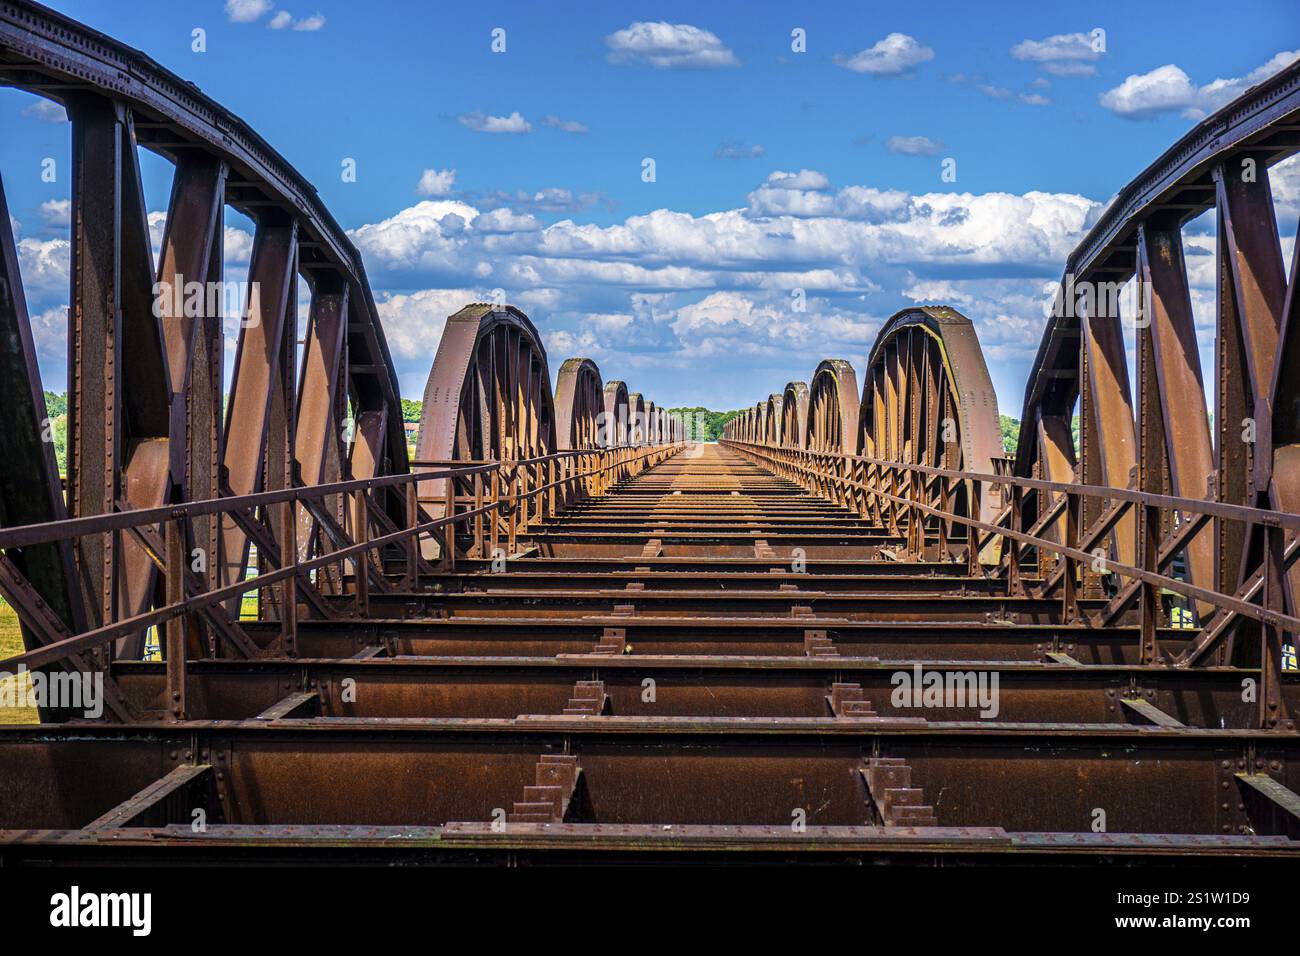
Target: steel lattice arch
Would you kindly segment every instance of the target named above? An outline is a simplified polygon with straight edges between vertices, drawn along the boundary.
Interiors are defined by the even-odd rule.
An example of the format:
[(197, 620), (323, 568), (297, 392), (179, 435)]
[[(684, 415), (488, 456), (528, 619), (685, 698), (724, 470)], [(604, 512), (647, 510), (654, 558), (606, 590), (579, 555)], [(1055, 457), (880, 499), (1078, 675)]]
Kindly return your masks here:
[[(71, 118), (73, 190), (67, 482), (57, 470), (13, 230), (0, 190), (0, 592), (20, 618), (25, 650), (0, 665), (44, 681), (102, 680), (103, 713), (45, 703), (38, 724), (0, 726), (0, 862), (247, 859), (589, 860), (1158, 861), (1171, 857), (1300, 858), (1300, 682), (1295, 671), (1300, 503), (1300, 321), (1296, 317), (1297, 252), (1283, 261), (1267, 170), (1300, 148), (1300, 64), (1290, 66), (1200, 123), (1122, 191), (1071, 255), (1027, 385), (1014, 454), (1004, 453), (996, 398), (972, 320), (941, 303), (903, 310), (884, 324), (864, 363), (826, 357), (800, 381), (764, 383), (717, 443), (704, 443), (642, 383), (579, 355), (552, 366), (534, 322), (506, 302), (477, 302), (428, 322), (440, 328), (414, 454), (407, 447), (397, 376), (360, 255), (306, 180), (242, 120), (140, 52), (30, 2), (0, 1), (0, 82), (59, 101)], [(1209, 209), (1217, 216), (1218, 307), (1211, 406), (1206, 406), (1180, 228)], [(222, 281), (225, 208), (256, 223), (227, 403), (223, 306), (154, 291)], [(175, 168), (160, 255), (150, 247), (139, 150), (166, 158)], [(1129, 382), (1124, 323), (1135, 329), (1137, 381)], [(299, 349), (298, 299), (309, 301)]]

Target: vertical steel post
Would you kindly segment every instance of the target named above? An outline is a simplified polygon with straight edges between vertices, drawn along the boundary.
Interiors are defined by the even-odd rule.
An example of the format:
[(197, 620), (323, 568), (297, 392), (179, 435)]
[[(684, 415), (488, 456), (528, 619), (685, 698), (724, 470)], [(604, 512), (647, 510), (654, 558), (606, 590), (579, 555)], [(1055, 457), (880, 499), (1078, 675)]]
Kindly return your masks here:
[(492, 472), (490, 485), (489, 502), (491, 509), (489, 513), (489, 539), (491, 555), (494, 557), (499, 547), (499, 536), (500, 518), (499, 509), (501, 500), (501, 465), (499, 462)]
[(449, 477), (445, 483), (444, 516), (449, 519), (449, 523), (443, 526), (442, 536), (444, 553), (443, 558), (444, 569), (454, 573), (456, 557), (455, 553), (456, 545), (455, 512), (457, 499), (456, 498), (455, 477)]
[(484, 505), (483, 481), (481, 472), (475, 472), (474, 477), (474, 508), (476, 513), (474, 519), (474, 555), (480, 558), (484, 557), (484, 517), (481, 512)]
[[(1145, 580), (1139, 586), (1140, 644), (1139, 662), (1143, 664), (1156, 663), (1159, 658), (1157, 636), (1160, 614), (1160, 595), (1157, 586)], [(1157, 573), (1161, 517), (1159, 507), (1143, 503), (1138, 506), (1137, 536), (1136, 549), (1139, 567), (1145, 572)]]
[(294, 572), (280, 582), (281, 626), (282, 643), (286, 657), (294, 657), (297, 653), (296, 639), (297, 625), (297, 570), (299, 559), (297, 528), (296, 499), (292, 498), (281, 505), (281, 568), (291, 568)]
[[(406, 586), (408, 590), (413, 591), (417, 590), (419, 585), (419, 566), (420, 554), (418, 534), (412, 534), (407, 543), (407, 563)], [(419, 523), (418, 487), (416, 481), (410, 481), (405, 486), (405, 499), (407, 528), (414, 529)]]
[[(1007, 594), (1015, 596), (1023, 594), (1023, 586), (1021, 580), (1021, 545), (1019, 540), (1010, 536), (1007, 540), (1008, 559)], [(1017, 483), (1011, 485), (1011, 504), (1010, 527), (1017, 532), (1022, 529), (1023, 499), (1023, 486)], [(973, 547), (976, 553), (974, 561), (978, 562), (978, 533), (972, 528)]]
[[(361, 617), (368, 617), (368, 595), (369, 591), (368, 572), (369, 552), (363, 550), (354, 558), (355, 578), (355, 599), (356, 613)], [(353, 494), (353, 528), (356, 544), (366, 544), (369, 539), (369, 525), (365, 489), (358, 489)]]
[[(1073, 623), (1081, 617), (1077, 597), (1077, 587), (1076, 580), (1078, 561), (1073, 557), (1067, 554), (1063, 556), (1064, 572), (1062, 582), (1062, 622)], [(1064, 543), (1067, 548), (1078, 548), (1082, 505), (1082, 496), (1074, 492), (1067, 492)]]
[[(1282, 692), (1282, 647), (1284, 636), (1283, 629), (1270, 619), (1261, 626), (1260, 653), (1261, 684), (1258, 697), (1259, 704), (1258, 725), (1263, 730), (1279, 729), (1279, 724), (1289, 730), (1294, 730), (1294, 722), (1290, 719)], [(1285, 608), (1285, 583), (1284, 560), (1286, 544), (1286, 531), (1278, 524), (1269, 524), (1264, 527), (1263, 580), (1263, 606), (1270, 611), (1283, 612)]]
[[(186, 655), (186, 638), (188, 630), (187, 614), (183, 613), (167, 620), (165, 629), (167, 699), (172, 721), (186, 720), (187, 715), (186, 688), (187, 678)], [(182, 518), (165, 522), (165, 595), (168, 606), (176, 606), (184, 602), (185, 534)]]

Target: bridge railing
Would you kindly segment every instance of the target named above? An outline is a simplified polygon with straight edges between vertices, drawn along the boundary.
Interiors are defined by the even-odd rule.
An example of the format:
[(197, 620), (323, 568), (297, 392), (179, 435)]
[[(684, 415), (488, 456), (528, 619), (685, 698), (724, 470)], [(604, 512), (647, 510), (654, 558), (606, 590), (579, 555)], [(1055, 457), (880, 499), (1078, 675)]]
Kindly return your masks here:
[[(173, 720), (186, 718), (186, 658), (206, 656), (194, 647), (201, 621), (230, 656), (250, 658), (264, 652), (239, 625), (238, 607), (244, 595), (255, 591), (277, 595), (282, 653), (294, 656), (299, 605), (321, 618), (339, 615), (317, 584), (317, 575), (336, 566), (339, 581), (347, 583), (358, 614), (365, 615), (371, 587), (388, 587), (381, 556), (385, 548), (405, 549), (407, 586), (417, 586), (420, 569), (430, 567), (420, 556), (420, 539), (433, 535), (439, 540), (442, 568), (454, 568), (461, 541), (471, 542), (463, 553), (475, 557), (491, 557), (503, 543), (511, 549), (540, 521), (585, 498), (599, 494), (679, 451), (683, 442), (564, 451), (524, 460), (440, 463), (418, 462), (411, 473), (298, 487), (0, 529), (0, 591), (38, 641), (38, 646), (0, 662), (5, 671), (69, 665), (78, 670), (105, 670), (115, 641), (158, 627), (166, 634), (161, 644), (167, 672), (167, 705)], [(129, 536), (139, 542), (159, 571), (166, 598), (144, 613), (110, 619), (76, 633), (23, 575), (24, 559), (49, 546), (66, 547), (90, 535), (107, 536), (117, 543)], [(193, 523), (214, 517), (244, 530), (257, 543), (259, 572), (224, 586), (207, 588), (195, 567)], [(297, 530), (300, 517), (330, 524), (326, 536), (334, 548), (315, 557), (300, 557)], [(416, 490), (421, 482), (441, 479), (449, 490), (442, 515), (430, 519)], [(406, 502), (406, 526), (396, 526), (375, 501), (375, 492), (390, 488)], [(133, 709), (106, 676), (106, 709), (119, 719), (130, 719)], [(345, 502), (343, 523), (332, 521), (329, 502)]]
[[(412, 463), (422, 486), (441, 478), (450, 478), (443, 484), (444, 496), (419, 496), (419, 504), (444, 506), (443, 514), (457, 513), (457, 525), (468, 515), (467, 531), (473, 542), (467, 553), (479, 558), (496, 552), (504, 542), (508, 551), (515, 551), (519, 537), (525, 536), (532, 527), (584, 498), (603, 495), (620, 482), (633, 477), (678, 450), (686, 443), (678, 441), (665, 444), (613, 446), (574, 450), (513, 461), (494, 462), (478, 461), (416, 460)], [(491, 521), (482, 509), (486, 501), (506, 502), (501, 521)], [(488, 472), (461, 473), (459, 466), (491, 466)], [(446, 558), (454, 563), (454, 550)]]
[[(1064, 620), (1113, 625), (1137, 603), (1142, 663), (1207, 664), (1214, 653), (1232, 641), (1244, 621), (1259, 625), (1263, 685), (1260, 694), (1262, 720), (1274, 717), (1281, 704), (1276, 682), (1282, 670), (1282, 641), (1300, 633), (1300, 619), (1285, 612), (1285, 578), (1300, 553), (1300, 515), (1219, 502), (1103, 486), (1056, 482), (1007, 474), (984, 474), (893, 462), (872, 457), (794, 449), (745, 441), (723, 440), (726, 445), (815, 493), (905, 536), (909, 553), (922, 556), (932, 536), (942, 557), (952, 557), (952, 545), (961, 543), (972, 574), (1005, 578), (1008, 594), (1061, 595)], [(1261, 539), (1261, 560), (1242, 586), (1232, 593), (1194, 584), (1173, 574), (1170, 567), (1193, 539), (1218, 522), (1239, 522)], [(1163, 625), (1162, 591), (1213, 607), (1189, 648), (1175, 660), (1161, 652), (1156, 628)], [(1123, 578), (1101, 612), (1088, 619), (1079, 604), (1084, 572), (1091, 570)], [(1133, 565), (1113, 559), (1106, 545), (1127, 513), (1136, 512)], [(1058, 559), (1052, 572), (1031, 586), (1023, 579), (1023, 565), (1032, 550), (1050, 553)], [(1006, 503), (994, 521), (980, 520), (979, 502), (996, 489)], [(1089, 528), (1082, 527), (1083, 502), (1088, 498), (1102, 504), (1102, 517)], [(1044, 502), (1033, 525), (1025, 530), (1021, 512), (1034, 495)], [(1161, 546), (1160, 526), (1167, 515), (1177, 515), (1177, 532)]]

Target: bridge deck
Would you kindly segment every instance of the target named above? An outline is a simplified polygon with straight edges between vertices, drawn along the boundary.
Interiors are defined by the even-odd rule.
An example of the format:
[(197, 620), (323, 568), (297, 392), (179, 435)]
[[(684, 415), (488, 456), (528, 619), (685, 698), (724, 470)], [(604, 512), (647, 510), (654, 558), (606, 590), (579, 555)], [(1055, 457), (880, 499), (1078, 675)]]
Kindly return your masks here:
[[(297, 658), (278, 653), (274, 622), (246, 625), (266, 657), (189, 662), (189, 720), (164, 723), (165, 664), (118, 660), (112, 676), (147, 721), (0, 729), (0, 801), (8, 810), (0, 854), (18, 858), (140, 852), (168, 858), (241, 851), (294, 859), (333, 854), (462, 858), (512, 853), (615, 859), (657, 852), (711, 860), (730, 851), (933, 860), (934, 855), (1160, 858), (1168, 854), (1277, 856), (1295, 851), (1285, 818), (1264, 831), (1249, 778), (1262, 758), (1296, 776), (1296, 735), (1254, 730), (1236, 668), (1175, 669), (1137, 663), (1135, 626), (1099, 628), (1061, 622), (1060, 600), (1009, 595), (1006, 582), (956, 561), (904, 556), (906, 541), (716, 445), (693, 447), (535, 527), (512, 557), (461, 559), (454, 569), (421, 574), (418, 587), (373, 594), (364, 619), (337, 598), (338, 619), (298, 621)], [(899, 690), (930, 673), (954, 691), (934, 698)], [(188, 826), (195, 805), (208, 815), (202, 833)], [(405, 580), (405, 568), (393, 558), (393, 581)], [(1170, 643), (1195, 634), (1169, 631)]]

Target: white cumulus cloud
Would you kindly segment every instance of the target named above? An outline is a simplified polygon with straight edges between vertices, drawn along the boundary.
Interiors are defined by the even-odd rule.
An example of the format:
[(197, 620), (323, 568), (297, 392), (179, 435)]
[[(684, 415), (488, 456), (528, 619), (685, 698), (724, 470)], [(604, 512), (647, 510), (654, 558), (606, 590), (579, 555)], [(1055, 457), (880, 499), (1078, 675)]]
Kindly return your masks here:
[(444, 196), (449, 194), (453, 191), (456, 175), (456, 170), (452, 169), (439, 170), (431, 168), (425, 168), (416, 186), (417, 193), (422, 196)]
[(918, 42), (913, 36), (897, 32), (891, 33), (871, 47), (852, 55), (835, 55), (834, 63), (855, 72), (881, 76), (898, 75), (934, 58), (934, 50)]
[(1266, 79), (1300, 58), (1300, 50), (1280, 51), (1266, 62), (1242, 77), (1216, 79), (1204, 85), (1196, 85), (1185, 71), (1174, 64), (1166, 64), (1143, 74), (1131, 74), (1122, 83), (1100, 95), (1099, 104), (1117, 115), (1132, 119), (1144, 119), (1175, 111), (1187, 119), (1199, 119), (1234, 99), (1252, 86)]
[(229, 22), (240, 23), (254, 22), (272, 9), (273, 5), (270, 0), (226, 0), (225, 11)]
[(71, 203), (69, 199), (47, 200), (41, 203), (40, 209), (42, 217), (48, 225), (67, 225), (70, 221), (70, 211)]
[(1016, 59), (1039, 63), (1047, 72), (1060, 76), (1092, 75), (1097, 71), (1093, 63), (1100, 58), (1104, 49), (1101, 34), (1095, 41), (1092, 35), (1081, 32), (1052, 35), (1041, 40), (1025, 39), (1011, 48), (1011, 55)]
[(609, 47), (608, 60), (615, 64), (636, 63), (646, 64), (658, 69), (708, 69), (739, 66), (740, 62), (733, 52), (712, 32), (689, 24), (672, 24), (661, 22), (634, 22), (629, 26), (605, 37), (605, 43)]
[(295, 19), (291, 13), (285, 10), (279, 10), (268, 22), (268, 27), (277, 30), (289, 28), (296, 31), (305, 32), (313, 32), (322, 29), (326, 23), (326, 18), (319, 13), (300, 19)]
[[(999, 392), (1015, 404), (1043, 328), (1041, 291), (1100, 212), (1103, 203), (1071, 193), (916, 193), (864, 184), (836, 185), (819, 169), (778, 170), (761, 179), (743, 207), (698, 213), (661, 208), (604, 224), (580, 221), (577, 211), (549, 224), (540, 221), (542, 203), (561, 202), (563, 189), (422, 201), (381, 221), (350, 231), (376, 289), (393, 291), (380, 302), (404, 389), (419, 394), (445, 316), (499, 288), (534, 319), (555, 366), (564, 358), (579, 353), (596, 359), (607, 377), (621, 377), (635, 388), (648, 380), (689, 382), (691, 403), (729, 402), (761, 380), (781, 382), (806, 376), (828, 354), (862, 361), (884, 319), (910, 303), (953, 304), (975, 320)], [(807, 313), (790, 308), (796, 288), (806, 295)]]
[(458, 116), (458, 121), (464, 126), (476, 132), (518, 134), (526, 134), (532, 132), (532, 125), (517, 111), (513, 112), (508, 116), (495, 116), (476, 111)]

